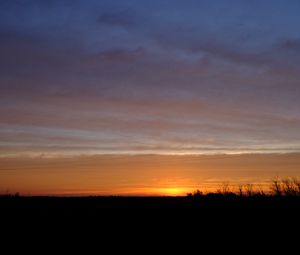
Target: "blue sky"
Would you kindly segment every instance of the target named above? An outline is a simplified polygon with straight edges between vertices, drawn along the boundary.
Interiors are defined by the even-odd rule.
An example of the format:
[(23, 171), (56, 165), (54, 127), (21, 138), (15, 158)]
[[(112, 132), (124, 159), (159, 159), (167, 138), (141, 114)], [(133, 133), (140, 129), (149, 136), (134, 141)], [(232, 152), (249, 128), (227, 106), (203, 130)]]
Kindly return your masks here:
[(0, 149), (2, 155), (24, 155), (135, 153), (192, 154), (270, 152), (288, 152), (300, 150), (300, 29), (300, 1), (294, 1), (145, 1), (57, 1), (11, 1), (5, 0), (0, 2)]

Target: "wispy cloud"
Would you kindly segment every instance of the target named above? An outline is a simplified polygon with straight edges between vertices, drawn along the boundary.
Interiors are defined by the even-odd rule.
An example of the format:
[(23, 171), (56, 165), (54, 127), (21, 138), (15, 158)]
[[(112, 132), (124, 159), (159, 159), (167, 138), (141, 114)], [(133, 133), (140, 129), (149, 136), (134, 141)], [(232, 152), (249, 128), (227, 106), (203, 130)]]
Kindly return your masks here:
[(96, 20), (100, 25), (117, 26), (115, 27), (129, 28), (137, 26), (141, 23), (143, 22), (143, 21), (142, 17), (138, 17), (137, 13), (132, 11), (129, 9), (120, 11), (105, 12), (103, 13), (98, 16)]
[[(179, 1), (163, 4), (159, 1), (90, 1), (86, 3), (79, 1), (59, 1), (49, 2), (31, 1), (27, 5), (17, 1), (3, 1), (0, 10), (0, 114), (1, 151), (19, 151), (32, 150), (37, 152), (61, 150), (66, 153), (75, 150), (90, 151), (141, 152), (184, 151), (194, 153), (206, 151), (236, 151), (240, 150), (281, 151), (298, 150), (300, 121), (299, 110), (300, 77), (299, 73), (299, 39), (297, 21), (299, 17), (296, 3), (283, 4), (276, 1), (271, 7), (261, 2), (225, 4), (220, 0), (216, 6), (206, 2), (193, 1), (186, 3)], [(280, 23), (277, 18), (278, 9), (275, 5), (281, 6), (281, 13), (288, 13)]]

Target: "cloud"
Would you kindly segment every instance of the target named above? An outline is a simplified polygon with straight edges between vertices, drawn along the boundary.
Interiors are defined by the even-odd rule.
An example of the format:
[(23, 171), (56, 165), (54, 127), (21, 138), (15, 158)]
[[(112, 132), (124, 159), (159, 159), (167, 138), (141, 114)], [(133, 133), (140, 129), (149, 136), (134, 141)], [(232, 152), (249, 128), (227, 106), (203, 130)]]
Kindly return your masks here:
[[(175, 150), (186, 148), (233, 148), (232, 144), (245, 145), (260, 147), (289, 149), (287, 145), (299, 140), (299, 60), (297, 36), (287, 29), (271, 30), (266, 36), (257, 28), (256, 19), (245, 18), (242, 26), (236, 27), (236, 20), (240, 11), (239, 6), (233, 14), (230, 7), (223, 9), (219, 21), (211, 22), (217, 15), (213, 6), (202, 5), (203, 9), (197, 10), (197, 0), (193, 9), (189, 4), (176, 2), (173, 6), (163, 5), (158, 1), (153, 3), (125, 4), (100, 1), (85, 3), (79, 1), (74, 5), (67, 1), (57, 2), (47, 8), (36, 1), (28, 6), (12, 6), (8, 4), (1, 10), (0, 27), (0, 114), (0, 123), (10, 126), (13, 132), (9, 136), (12, 146), (32, 140), (32, 147), (37, 146), (40, 141), (52, 141), (61, 148), (59, 141), (68, 141), (72, 144), (81, 143), (83, 148), (121, 148), (150, 149), (169, 148)], [(24, 129), (24, 139), (20, 139), (19, 130), (13, 126), (19, 126)], [(100, 147), (90, 143), (90, 137), (99, 136), (96, 140)], [(273, 20), (266, 20), (267, 27), (273, 27)], [(51, 128), (49, 137), (42, 129)], [(34, 137), (30, 129), (36, 131), (39, 137)]]
[(129, 10), (125, 10), (117, 12), (105, 12), (99, 15), (96, 20), (98, 24), (102, 25), (106, 25), (119, 27), (128, 28), (133, 27), (139, 24), (139, 22), (142, 22), (141, 18), (137, 17), (136, 13), (135, 13), (128, 9)]
[(216, 61), (217, 59), (221, 60), (226, 61), (237, 64), (242, 64), (254, 66), (262, 66), (273, 62), (269, 55), (265, 55), (264, 53), (248, 53), (241, 50), (232, 46), (229, 46), (221, 42), (219, 43), (211, 41), (189, 41), (180, 43), (179, 41), (174, 43), (173, 39), (168, 39), (164, 42), (165, 39), (159, 38), (159, 43), (164, 45), (164, 48), (169, 47), (173, 47), (176, 49), (184, 51), (191, 55), (198, 54), (200, 58), (206, 57)]
[(300, 51), (300, 39), (287, 39), (285, 40), (284, 40), (277, 44), (277, 47), (284, 50), (288, 50), (298, 52)]
[(184, 31), (181, 33), (171, 32), (169, 33), (161, 33), (156, 35), (156, 41), (163, 49), (167, 51), (171, 49), (187, 54), (187, 60), (189, 57), (192, 59), (198, 58), (199, 60), (203, 59), (207, 59), (212, 63), (222, 63), (226, 64), (230, 63), (237, 66), (241, 65), (248, 66), (257, 70), (266, 67), (272, 69), (289, 67), (290, 68), (298, 68), (300, 61), (299, 55), (300, 45), (300, 40), (286, 38), (285, 40), (279, 39), (264, 48), (254, 48), (248, 49), (244, 45), (245, 42), (232, 40), (231, 41), (221, 40), (218, 38), (212, 38), (209, 40), (203, 38), (198, 39), (199, 36), (193, 36), (193, 31)]

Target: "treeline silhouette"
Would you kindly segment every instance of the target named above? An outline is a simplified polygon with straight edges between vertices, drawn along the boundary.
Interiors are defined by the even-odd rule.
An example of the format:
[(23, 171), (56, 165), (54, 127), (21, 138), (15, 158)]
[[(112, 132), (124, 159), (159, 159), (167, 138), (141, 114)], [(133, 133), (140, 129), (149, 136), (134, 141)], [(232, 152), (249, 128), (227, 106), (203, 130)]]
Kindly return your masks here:
[(210, 230), (214, 236), (216, 229), (223, 229), (226, 234), (228, 229), (235, 229), (235, 233), (244, 233), (245, 229), (251, 229), (257, 231), (261, 229), (272, 229), (271, 234), (278, 232), (278, 227), (296, 229), (300, 228), (300, 181), (296, 178), (274, 179), (263, 188), (259, 185), (249, 184), (236, 186), (225, 183), (218, 188), (215, 192), (207, 193), (197, 190), (184, 196), (172, 197), (137, 197), (115, 196), (60, 197), (42, 196), (23, 196), (17, 193), (0, 196), (0, 216), (2, 223), (8, 225), (6, 229), (19, 230), (20, 226), (26, 231), (35, 227), (37, 233), (42, 233), (44, 229), (54, 228), (55, 232), (63, 226), (67, 229), (75, 229), (74, 232), (83, 227), (85, 232), (90, 232), (86, 226), (91, 226), (98, 231), (101, 230), (104, 234), (111, 230), (115, 236), (115, 230), (125, 230), (124, 235), (128, 235), (127, 231), (131, 230), (136, 225), (135, 233), (142, 233), (151, 230), (157, 233), (159, 228), (172, 229), (171, 233), (178, 233), (178, 229), (184, 229), (182, 233), (189, 233), (189, 227), (207, 234)]
[[(246, 184), (232, 185), (228, 182), (225, 182), (219, 185), (219, 188), (212, 192), (205, 192), (200, 189), (197, 189), (194, 191), (186, 194), (187, 197), (192, 198), (190, 197), (217, 196), (248, 197), (268, 196), (269, 197), (300, 197), (300, 180), (296, 177), (292, 177), (281, 179), (277, 178), (270, 181), (269, 185), (266, 186), (269, 188), (264, 187), (260, 184)], [(9, 193), (4, 194), (0, 194), (0, 197), (8, 197), (15, 198), (24, 197), (18, 192), (13, 194)], [(112, 195), (107, 197), (111, 198), (115, 198), (128, 197), (126, 196), (116, 196)], [(91, 198), (100, 197), (104, 197), (102, 196), (86, 196)], [(37, 196), (40, 197), (52, 197), (50, 196)], [(169, 197), (167, 196), (160, 196), (163, 197)]]
[(235, 186), (228, 183), (224, 183), (214, 192), (206, 193), (198, 189), (193, 192), (187, 194), (187, 197), (196, 197), (194, 198), (205, 196), (228, 196), (235, 197), (233, 196), (246, 197), (270, 196), (283, 197), (300, 197), (300, 180), (295, 177), (282, 179), (276, 178), (270, 182), (268, 189), (264, 189), (261, 185), (248, 184)]

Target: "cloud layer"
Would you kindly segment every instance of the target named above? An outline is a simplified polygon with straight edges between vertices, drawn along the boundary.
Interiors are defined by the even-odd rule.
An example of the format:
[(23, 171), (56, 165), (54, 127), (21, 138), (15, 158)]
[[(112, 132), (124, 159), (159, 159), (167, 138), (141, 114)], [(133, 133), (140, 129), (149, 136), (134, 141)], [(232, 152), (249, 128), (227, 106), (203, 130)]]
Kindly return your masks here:
[(300, 6), (299, 1), (218, 1), (163, 1), (66, 1), (0, 1), (0, 155), (143, 153), (230, 153), (253, 152), (287, 152), (300, 150), (300, 85), (300, 33), (298, 28)]

